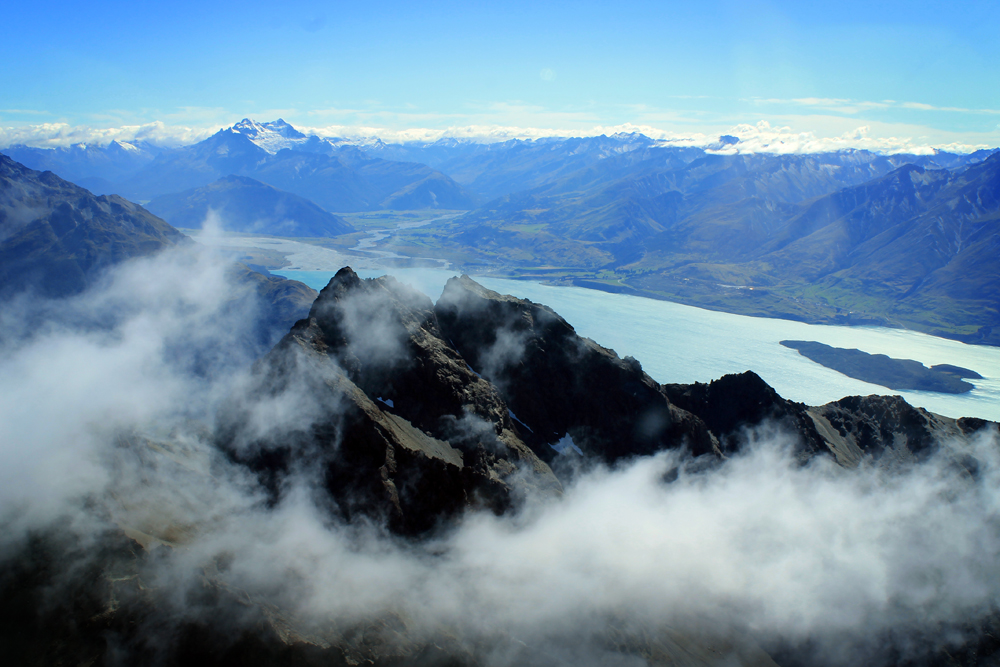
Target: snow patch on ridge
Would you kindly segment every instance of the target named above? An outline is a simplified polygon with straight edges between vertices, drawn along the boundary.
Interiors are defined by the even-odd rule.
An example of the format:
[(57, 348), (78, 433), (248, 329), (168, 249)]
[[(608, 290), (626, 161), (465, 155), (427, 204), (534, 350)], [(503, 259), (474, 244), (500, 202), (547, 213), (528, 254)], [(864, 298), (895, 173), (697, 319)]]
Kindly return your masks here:
[(561, 439), (554, 444), (550, 444), (549, 446), (560, 454), (568, 454), (570, 449), (580, 455), (584, 455), (582, 451), (574, 442), (572, 436), (567, 432)]
[(516, 417), (516, 416), (508, 407), (508, 413), (511, 419), (519, 424), (525, 428), (530, 432), (533, 433), (533, 430), (526, 424)]

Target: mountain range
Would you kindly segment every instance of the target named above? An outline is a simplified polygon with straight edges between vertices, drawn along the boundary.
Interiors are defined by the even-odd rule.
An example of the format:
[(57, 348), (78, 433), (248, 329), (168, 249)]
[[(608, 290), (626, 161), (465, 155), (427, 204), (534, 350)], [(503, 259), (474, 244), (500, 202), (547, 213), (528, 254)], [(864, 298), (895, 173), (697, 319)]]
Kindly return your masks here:
[(902, 326), (975, 343), (1000, 344), (997, 281), (997, 158), (994, 152), (881, 155), (859, 149), (809, 155), (741, 153), (738, 137), (724, 137), (707, 148), (681, 147), (636, 134), (481, 143), (451, 139), (400, 144), (307, 135), (281, 120), (265, 123), (246, 119), (196, 144), (169, 150), (121, 143), (66, 149), (9, 148), (30, 166), (39, 165), (92, 179), (116, 179), (115, 191), (149, 205), (177, 224), (194, 227), (210, 207), (228, 210), (231, 228), (278, 235), (333, 236), (351, 231), (298, 199), (293, 207), (300, 222), (280, 228), (294, 196), (306, 199), (329, 213), (383, 210), (444, 209), (466, 212), (425, 229), (393, 235), (399, 251), (406, 253), (408, 233), (421, 256), (437, 251), (470, 272), (488, 271), (661, 298), (733, 312), (816, 322)]
[[(340, 212), (421, 208), (468, 209), (474, 205), (475, 198), (447, 176), (425, 165), (387, 160), (371, 156), (351, 146), (313, 136), (307, 138), (282, 120), (261, 124), (247, 119), (194, 145), (152, 153), (137, 149), (140, 158), (127, 151), (127, 160), (118, 158), (123, 144), (114, 143), (105, 149), (54, 150), (13, 147), (6, 153), (28, 165), (102, 180), (103, 186), (131, 199), (145, 201), (160, 196), (202, 187), (229, 175), (249, 177), (311, 200), (329, 211)], [(103, 162), (114, 163), (117, 169), (105, 167)], [(99, 169), (90, 165), (100, 163)]]
[(4, 155), (0, 155), (0, 292), (9, 294), (32, 286), (45, 295), (59, 296), (81, 292), (96, 280), (101, 270), (128, 258), (149, 255), (186, 240), (185, 236), (160, 219), (138, 206), (116, 195), (96, 197), (88, 191), (49, 172), (38, 172), (27, 168)]

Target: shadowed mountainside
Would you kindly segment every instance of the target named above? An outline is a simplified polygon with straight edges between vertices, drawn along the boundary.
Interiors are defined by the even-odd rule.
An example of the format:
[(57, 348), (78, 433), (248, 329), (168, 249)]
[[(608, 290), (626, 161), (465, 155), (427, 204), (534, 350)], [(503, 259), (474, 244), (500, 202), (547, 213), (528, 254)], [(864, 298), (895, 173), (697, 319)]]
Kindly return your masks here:
[[(98, 282), (109, 269), (130, 259), (149, 257), (172, 248), (196, 250), (195, 245), (188, 237), (143, 208), (116, 195), (97, 196), (50, 173), (31, 170), (0, 154), (0, 297), (6, 298), (25, 293), (45, 297), (65, 297), (81, 293)], [(232, 296), (237, 301), (258, 299), (264, 306), (255, 325), (257, 338), (264, 352), (296, 321), (306, 313), (317, 293), (302, 283), (274, 276), (265, 276), (241, 264), (233, 264), (229, 270), (230, 277), (247, 290), (245, 294)], [(230, 304), (234, 308), (257, 312), (251, 301)]]
[(94, 282), (102, 270), (131, 257), (146, 256), (188, 240), (186, 236), (144, 209), (116, 195), (96, 197), (86, 190), (47, 172), (38, 172), (28, 168), (0, 154), (0, 294), (10, 294), (32, 286), (48, 297), (79, 293)]

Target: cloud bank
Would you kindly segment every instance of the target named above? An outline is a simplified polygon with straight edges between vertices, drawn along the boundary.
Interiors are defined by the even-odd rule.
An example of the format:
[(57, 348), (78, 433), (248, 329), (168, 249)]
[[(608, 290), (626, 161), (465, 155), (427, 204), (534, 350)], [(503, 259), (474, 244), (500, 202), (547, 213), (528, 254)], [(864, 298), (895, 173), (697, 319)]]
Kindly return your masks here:
[[(305, 387), (288, 386), (283, 399), (258, 404), (246, 390), (251, 358), (238, 333), (247, 327), (247, 314), (227, 308), (233, 292), (222, 263), (213, 254), (173, 251), (118, 267), (97, 290), (59, 302), (22, 301), (3, 310), (0, 334), (0, 554), (15, 550), (24, 536), (57, 525), (87, 539), (117, 525), (155, 549), (142, 566), (142, 579), (168, 597), (173, 620), (211, 618), (212, 610), (192, 603), (210, 571), (214, 581), (251, 599), (286, 610), (313, 633), (391, 614), (407, 619), (410, 636), (452, 636), (489, 654), (489, 664), (526, 664), (526, 657), (550, 664), (609, 664), (602, 637), (610, 620), (633, 629), (672, 627), (682, 632), (753, 638), (764, 645), (810, 642), (826, 665), (879, 664), (890, 648), (897, 656), (937, 647), (943, 635), (959, 642), (964, 626), (995, 608), (1000, 592), (1000, 442), (986, 433), (969, 444), (945, 442), (931, 461), (903, 468), (843, 470), (824, 457), (803, 467), (791, 454), (791, 436), (765, 426), (749, 434), (746, 452), (710, 469), (692, 465), (681, 451), (638, 459), (614, 468), (596, 466), (578, 473), (561, 498), (534, 498), (513, 516), (471, 512), (456, 526), (424, 543), (402, 542), (371, 522), (344, 523), (323, 503), (316, 472), (305, 466), (287, 479), (274, 503), (258, 479), (215, 449), (210, 428), (223, 400), (246, 400), (272, 435), (305, 429), (320, 409)], [(379, 319), (362, 305), (344, 309), (345, 327), (377, 327)]]
[(5, 147), (16, 145), (23, 145), (46, 148), (66, 147), (77, 144), (107, 145), (113, 141), (132, 142), (144, 142), (163, 147), (176, 147), (199, 142), (212, 134), (218, 129), (200, 128), (165, 124), (161, 120), (145, 124), (105, 128), (81, 125), (72, 126), (66, 123), (48, 123), (7, 127), (0, 127), (0, 146)]

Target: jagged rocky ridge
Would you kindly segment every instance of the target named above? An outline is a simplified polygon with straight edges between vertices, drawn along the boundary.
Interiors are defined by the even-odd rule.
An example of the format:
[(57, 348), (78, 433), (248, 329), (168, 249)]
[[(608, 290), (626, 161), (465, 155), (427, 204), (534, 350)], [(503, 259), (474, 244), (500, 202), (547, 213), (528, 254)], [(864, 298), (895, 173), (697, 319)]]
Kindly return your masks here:
[[(899, 397), (850, 397), (817, 408), (785, 400), (752, 372), (726, 376), (709, 384), (659, 385), (638, 364), (576, 334), (571, 325), (546, 306), (489, 291), (465, 276), (450, 281), (438, 303), (389, 277), (364, 280), (345, 267), (320, 294), (309, 313), (255, 367), (252, 381), (223, 414), (214, 437), (219, 446), (263, 480), (274, 502), (283, 492), (282, 478), (304, 465), (317, 472), (328, 511), (348, 524), (376, 523), (416, 545), (446, 529), (470, 510), (508, 513), (527, 497), (557, 496), (578, 463), (619, 461), (670, 449), (684, 449), (709, 467), (743, 448), (749, 428), (772, 422), (796, 437), (800, 460), (831, 456), (844, 467), (904, 465), (928, 457), (942, 436), (961, 439), (998, 425), (977, 420), (953, 420), (910, 406)], [(197, 605), (211, 613), (173, 623), (169, 644), (144, 644), (143, 633), (172, 622), (161, 608), (164, 591), (142, 584), (142, 574), (155, 555), (143, 541), (170, 542), (165, 538), (133, 533), (105, 541), (107, 553), (82, 577), (106, 582), (96, 592), (80, 583), (78, 592), (32, 620), (47, 582), (56, 576), (45, 556), (61, 545), (40, 544), (36, 553), (7, 569), (4, 643), (21, 664), (111, 663), (125, 655), (131, 664), (273, 664), (488, 665), (486, 653), (502, 647), (510, 661), (544, 665), (546, 660), (512, 637), (498, 636), (489, 648), (468, 643), (448, 628), (418, 632), (418, 620), (390, 614), (318, 630), (285, 610), (227, 586), (216, 572), (206, 571)], [(719, 634), (699, 635), (669, 627), (638, 627), (610, 616), (600, 641), (609, 654), (656, 664), (710, 665), (726, 658), (737, 664), (772, 665), (776, 662), (751, 641)], [(313, 401), (313, 419), (282, 429), (269, 428), (247, 407), (281, 403), (281, 398)], [(966, 647), (963, 664), (985, 664), (996, 648), (988, 639), (997, 624), (987, 619), (978, 638)], [(948, 656), (933, 654), (907, 664), (941, 664)], [(785, 651), (778, 664), (806, 664), (801, 656)], [(553, 449), (568, 437), (576, 447)], [(973, 472), (975, 462), (958, 461)], [(164, 450), (170, 443), (149, 443)]]
[(266, 476), (275, 476), (291, 465), (296, 452), (318, 452), (326, 468), (326, 486), (347, 520), (360, 512), (388, 522), (391, 529), (406, 534), (418, 533), (470, 506), (487, 506), (500, 513), (515, 500), (514, 473), (528, 471), (516, 479), (519, 486), (557, 493), (560, 486), (548, 465), (524, 443), (497, 388), (478, 375), (443, 336), (430, 299), (389, 277), (362, 281), (350, 268), (341, 270), (321, 292), (309, 314), (258, 364), (254, 398), (273, 397), (302, 382), (310, 395), (328, 407), (307, 432), (295, 433), (296, 443), (257, 437), (248, 427), (250, 416), (237, 411), (227, 417), (223, 444)]

